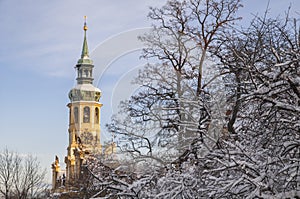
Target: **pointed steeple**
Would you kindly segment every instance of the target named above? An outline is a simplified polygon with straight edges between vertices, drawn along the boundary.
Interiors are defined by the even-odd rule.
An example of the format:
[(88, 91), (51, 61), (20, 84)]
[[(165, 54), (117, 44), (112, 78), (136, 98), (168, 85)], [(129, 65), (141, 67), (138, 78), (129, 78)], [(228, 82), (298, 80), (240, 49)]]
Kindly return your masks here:
[(86, 33), (88, 29), (86, 21), (87, 17), (85, 15), (84, 18), (84, 28), (83, 26), (84, 33), (84, 37), (82, 49), (81, 57), (78, 61), (78, 64), (91, 64), (93, 63), (91, 59), (89, 57), (89, 53), (87, 41), (87, 33)]
[(86, 33), (88, 29), (86, 23), (86, 17), (85, 15), (84, 28), (83, 26), (84, 34), (84, 38), (83, 43), (81, 56), (77, 63), (76, 67), (78, 72), (77, 76), (77, 80), (76, 78), (78, 84), (92, 84), (93, 82), (93, 78), (92, 74), (94, 65), (93, 66), (93, 61), (90, 59), (89, 54), (88, 48), (87, 39)]
[(85, 19), (84, 24), (83, 31), (84, 29), (84, 37), (83, 46), (82, 50), (81, 59), (85, 58), (89, 58), (88, 43), (87, 45), (86, 33), (88, 29), (86, 22), (86, 16), (83, 18)]

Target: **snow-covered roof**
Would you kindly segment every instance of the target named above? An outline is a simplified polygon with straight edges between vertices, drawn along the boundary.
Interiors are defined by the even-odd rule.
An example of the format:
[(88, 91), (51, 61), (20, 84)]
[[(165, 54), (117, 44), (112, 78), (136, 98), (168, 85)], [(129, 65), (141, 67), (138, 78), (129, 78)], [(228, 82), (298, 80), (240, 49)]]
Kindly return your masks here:
[(101, 92), (101, 90), (93, 85), (91, 84), (77, 84), (73, 89), (83, 90), (88, 91), (96, 91)]

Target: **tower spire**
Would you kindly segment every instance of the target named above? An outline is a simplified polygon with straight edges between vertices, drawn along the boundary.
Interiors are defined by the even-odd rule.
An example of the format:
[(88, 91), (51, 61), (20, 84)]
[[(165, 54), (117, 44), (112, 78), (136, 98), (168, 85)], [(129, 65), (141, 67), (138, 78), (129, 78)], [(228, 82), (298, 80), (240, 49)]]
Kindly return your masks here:
[(84, 24), (83, 28), (84, 32), (84, 38), (83, 43), (81, 56), (77, 63), (80, 64), (93, 64), (93, 63), (89, 56), (88, 44), (87, 43), (87, 33), (86, 33), (88, 29), (86, 21), (87, 17), (85, 15), (84, 17)]
[(89, 58), (88, 43), (87, 45), (86, 33), (88, 29), (86, 21), (87, 17), (85, 15), (84, 18), (84, 28), (83, 26), (84, 33), (84, 37), (83, 46), (82, 50), (81, 59), (84, 59)]
[(92, 84), (93, 82), (93, 78), (92, 74), (94, 65), (93, 66), (93, 61), (90, 59), (89, 54), (87, 40), (86, 31), (87, 33), (88, 28), (86, 24), (86, 15), (84, 18), (84, 24), (83, 28), (84, 32), (84, 37), (82, 49), (81, 56), (77, 63), (76, 67), (78, 72), (77, 79), (76, 79), (78, 84)]

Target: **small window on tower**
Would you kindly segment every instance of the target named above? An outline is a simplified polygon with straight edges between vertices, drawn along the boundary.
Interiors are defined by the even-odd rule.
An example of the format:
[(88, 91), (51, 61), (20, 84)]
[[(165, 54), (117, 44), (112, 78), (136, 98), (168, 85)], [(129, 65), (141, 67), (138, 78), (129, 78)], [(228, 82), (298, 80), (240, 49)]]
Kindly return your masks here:
[(85, 123), (89, 123), (90, 121), (90, 108), (88, 107), (84, 107), (83, 122)]
[(98, 124), (99, 122), (99, 108), (95, 108), (95, 123)]
[(77, 123), (78, 123), (78, 114), (79, 110), (78, 112), (78, 107), (75, 107), (74, 110), (74, 122)]

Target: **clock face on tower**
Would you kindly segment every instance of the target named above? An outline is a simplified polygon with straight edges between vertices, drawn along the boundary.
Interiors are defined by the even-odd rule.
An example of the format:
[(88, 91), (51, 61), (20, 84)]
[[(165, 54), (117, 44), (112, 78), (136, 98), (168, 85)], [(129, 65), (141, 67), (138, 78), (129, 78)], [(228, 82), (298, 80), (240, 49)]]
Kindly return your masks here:
[(83, 144), (88, 144), (89, 145), (94, 144), (94, 135), (93, 137), (92, 133), (88, 132), (84, 132), (81, 136), (81, 141), (82, 139)]

